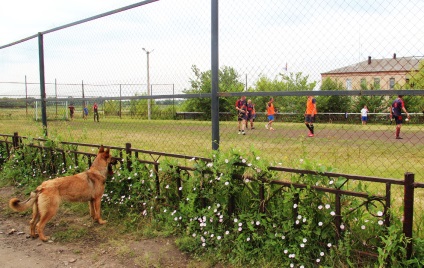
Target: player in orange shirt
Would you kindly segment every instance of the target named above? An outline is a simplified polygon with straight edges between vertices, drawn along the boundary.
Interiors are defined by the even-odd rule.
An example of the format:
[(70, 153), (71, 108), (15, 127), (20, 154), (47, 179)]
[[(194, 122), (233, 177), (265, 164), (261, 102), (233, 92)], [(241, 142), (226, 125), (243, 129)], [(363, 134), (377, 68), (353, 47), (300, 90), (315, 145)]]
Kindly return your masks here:
[(313, 124), (315, 120), (315, 115), (317, 114), (316, 103), (316, 99), (312, 96), (308, 96), (307, 103), (306, 102), (305, 120), (305, 124), (306, 126), (309, 130), (310, 131), (308, 135), (310, 137), (314, 137), (314, 126)]
[(269, 121), (265, 126), (265, 128), (270, 130), (274, 130), (273, 126), (272, 128), (272, 122), (273, 124), (274, 120), (275, 111), (273, 103), (274, 99), (271, 97), (269, 102), (267, 104), (267, 111), (268, 121)]

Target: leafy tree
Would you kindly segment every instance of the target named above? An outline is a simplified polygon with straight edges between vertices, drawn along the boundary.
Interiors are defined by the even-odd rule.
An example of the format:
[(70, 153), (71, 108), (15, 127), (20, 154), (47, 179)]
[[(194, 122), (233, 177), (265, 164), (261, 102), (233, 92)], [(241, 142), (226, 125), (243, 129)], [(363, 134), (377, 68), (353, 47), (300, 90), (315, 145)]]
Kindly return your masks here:
[[(318, 112), (346, 112), (350, 110), (351, 101), (349, 96), (341, 96), (334, 95), (330, 96), (321, 96), (317, 97), (317, 108)], [(343, 83), (337, 80), (333, 80), (330, 78), (326, 78), (322, 83), (321, 90), (330, 91), (338, 91), (345, 90)]]
[[(418, 70), (412, 70), (409, 74), (409, 84), (407, 85), (408, 89), (420, 89), (424, 89), (424, 60), (421, 60), (418, 67)], [(424, 114), (424, 96), (405, 96), (404, 98), (406, 107), (409, 113), (410, 112), (423, 112)]]
[[(218, 74), (219, 78), (219, 92), (242, 92), (244, 89), (244, 84), (238, 80), (240, 75), (231, 67), (224, 66), (220, 69)], [(211, 93), (211, 70), (201, 72), (197, 66), (193, 65), (192, 70), (195, 77), (190, 79), (191, 87), (183, 92), (189, 94), (204, 93)], [(203, 112), (205, 117), (204, 119), (211, 119), (211, 98), (192, 98), (186, 100), (183, 105), (183, 110), (191, 112)], [(219, 105), (219, 112), (234, 112), (234, 105), (238, 97), (229, 97), (227, 98), (221, 98)]]
[[(300, 72), (298, 73), (290, 73), (289, 75), (281, 74), (276, 78), (272, 80), (264, 76), (261, 76), (256, 83), (254, 91), (264, 91), (268, 92), (285, 91), (312, 91), (316, 85), (316, 82), (308, 82), (310, 76), (305, 76)], [(278, 112), (301, 112), (305, 109), (305, 105), (306, 99), (301, 97), (291, 96), (281, 97), (275, 98), (274, 106), (275, 106)], [(268, 96), (264, 97), (259, 97), (255, 98), (256, 110), (259, 111), (266, 111), (266, 104), (269, 100)]]

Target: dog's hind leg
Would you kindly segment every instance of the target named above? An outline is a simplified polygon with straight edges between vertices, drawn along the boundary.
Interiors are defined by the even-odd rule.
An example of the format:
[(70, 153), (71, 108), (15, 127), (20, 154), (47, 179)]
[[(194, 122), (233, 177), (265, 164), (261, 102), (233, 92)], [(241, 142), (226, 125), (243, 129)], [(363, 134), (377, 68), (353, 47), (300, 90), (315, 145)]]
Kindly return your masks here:
[(36, 229), (36, 225), (39, 220), (38, 202), (36, 201), (33, 206), (32, 218), (30, 222), (30, 235), (32, 238), (36, 238), (36, 234), (35, 229)]
[(48, 221), (55, 216), (59, 208), (60, 200), (59, 198), (51, 197), (46, 197), (42, 195), (40, 195), (38, 201), (39, 217), (39, 221), (36, 226), (38, 231), (39, 237), (42, 241), (46, 241), (50, 238), (44, 235), (44, 229)]

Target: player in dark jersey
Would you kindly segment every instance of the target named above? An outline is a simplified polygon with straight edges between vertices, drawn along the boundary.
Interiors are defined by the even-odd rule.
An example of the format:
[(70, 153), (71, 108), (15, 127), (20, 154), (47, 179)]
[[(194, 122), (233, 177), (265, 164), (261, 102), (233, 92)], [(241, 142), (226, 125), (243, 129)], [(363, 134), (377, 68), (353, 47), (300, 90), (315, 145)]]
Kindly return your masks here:
[(255, 129), (253, 123), (256, 115), (255, 110), (255, 106), (252, 102), (250, 98), (247, 102), (247, 107), (248, 117), (246, 123), (246, 129), (248, 128), (248, 124), (250, 121), (250, 129)]
[(247, 97), (243, 96), (238, 100), (236, 101), (235, 106), (236, 109), (238, 113), (238, 134), (242, 134), (245, 135), (245, 127), (248, 116), (247, 105), (246, 98)]
[(410, 116), (405, 107), (405, 104), (403, 100), (403, 95), (398, 95), (398, 97), (392, 104), (390, 111), (390, 120), (395, 119), (396, 125), (395, 139), (402, 139), (400, 136), (400, 132), (402, 125), (403, 121), (402, 114), (402, 110), (406, 115), (409, 121)]

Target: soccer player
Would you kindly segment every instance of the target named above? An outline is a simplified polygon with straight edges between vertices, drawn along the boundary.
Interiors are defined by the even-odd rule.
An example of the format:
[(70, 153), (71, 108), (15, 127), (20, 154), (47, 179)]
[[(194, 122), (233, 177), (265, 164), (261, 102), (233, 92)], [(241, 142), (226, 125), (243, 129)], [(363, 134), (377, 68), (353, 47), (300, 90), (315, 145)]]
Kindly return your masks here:
[(306, 105), (305, 118), (305, 124), (306, 126), (309, 130), (308, 137), (314, 137), (314, 126), (313, 124), (315, 120), (315, 115), (317, 114), (316, 103), (316, 99), (312, 96), (308, 96)]
[(274, 127), (273, 129), (272, 124), (274, 121), (275, 110), (274, 107), (273, 102), (274, 100), (272, 96), (267, 104), (267, 110), (268, 122), (265, 126), (265, 128), (270, 130), (274, 130)]
[(247, 105), (246, 98), (247, 97), (243, 96), (238, 100), (236, 102), (235, 107), (238, 112), (238, 134), (246, 135), (245, 134), (245, 128), (248, 116)]
[(390, 111), (390, 117), (391, 121), (394, 117), (396, 123), (396, 127), (395, 138), (398, 139), (402, 139), (400, 136), (400, 132), (402, 125), (403, 122), (402, 117), (402, 110), (406, 114), (408, 119), (410, 118), (409, 114), (406, 109), (405, 106), (403, 99), (403, 95), (398, 95), (398, 97), (392, 104)]
[(368, 112), (369, 112), (366, 105), (361, 109), (361, 117), (362, 125), (366, 125), (367, 124), (368, 116)]
[[(255, 112), (255, 106), (252, 102), (250, 98), (247, 102), (248, 122), (249, 120), (250, 124), (250, 130), (255, 129), (253, 125), (253, 124), (255, 117), (256, 113)], [(246, 128), (248, 128), (248, 123), (246, 120)]]

